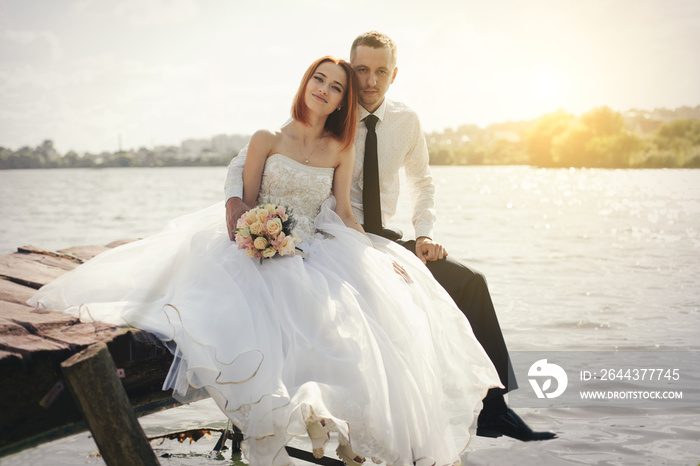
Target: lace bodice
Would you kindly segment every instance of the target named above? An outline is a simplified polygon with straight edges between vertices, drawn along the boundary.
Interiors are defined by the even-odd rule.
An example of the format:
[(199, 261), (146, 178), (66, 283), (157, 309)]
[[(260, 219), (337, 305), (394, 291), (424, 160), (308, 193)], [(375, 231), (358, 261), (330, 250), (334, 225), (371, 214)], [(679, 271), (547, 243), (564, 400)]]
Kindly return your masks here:
[(257, 202), (268, 202), (285, 206), (296, 221), (295, 229), (302, 239), (307, 239), (315, 234), (314, 220), (320, 210), (321, 205), (331, 194), (334, 170), (333, 168), (316, 167), (305, 165), (281, 154), (273, 154), (267, 158), (263, 172), (261, 187)]

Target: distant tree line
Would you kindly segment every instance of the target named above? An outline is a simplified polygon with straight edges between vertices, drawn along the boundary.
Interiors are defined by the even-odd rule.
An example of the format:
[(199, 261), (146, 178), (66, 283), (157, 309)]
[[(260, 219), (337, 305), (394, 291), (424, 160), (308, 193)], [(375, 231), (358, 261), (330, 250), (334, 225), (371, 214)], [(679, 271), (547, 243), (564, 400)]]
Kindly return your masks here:
[(118, 151), (113, 153), (105, 152), (98, 154), (85, 153), (81, 155), (72, 150), (62, 156), (55, 151), (52, 140), (45, 140), (41, 145), (34, 148), (26, 146), (14, 151), (0, 146), (0, 169), (62, 168), (89, 168), (134, 167), (226, 166), (239, 150), (220, 152), (204, 149), (195, 154), (184, 157), (181, 148), (175, 146), (165, 147), (160, 147), (155, 150), (142, 148), (137, 151)]
[(605, 107), (596, 108), (578, 117), (563, 111), (552, 112), (533, 121), (501, 123), (481, 129), (475, 125), (465, 125), (458, 129), (427, 135), (432, 164), (526, 164), (541, 167), (657, 168), (700, 168), (700, 106), (695, 108), (682, 107), (676, 111), (658, 110), (656, 115), (631, 110), (624, 115)]
[[(596, 108), (578, 117), (560, 110), (531, 121), (498, 123), (482, 128), (476, 125), (464, 125), (455, 130), (448, 129), (426, 135), (430, 154), (430, 163), (436, 165), (531, 165), (539, 167), (661, 168), (700, 168), (700, 106), (694, 108), (684, 107), (674, 110), (658, 109), (651, 112), (632, 110), (622, 114), (605, 107)], [(53, 168), (152, 167), (177, 166), (226, 166), (250, 137), (243, 135), (219, 135), (207, 140), (186, 140), (179, 146), (163, 146), (152, 149), (142, 148), (136, 151), (105, 152), (98, 154), (69, 152), (64, 155), (57, 154), (51, 139), (34, 148), (26, 146), (14, 151), (0, 146), (0, 169)]]

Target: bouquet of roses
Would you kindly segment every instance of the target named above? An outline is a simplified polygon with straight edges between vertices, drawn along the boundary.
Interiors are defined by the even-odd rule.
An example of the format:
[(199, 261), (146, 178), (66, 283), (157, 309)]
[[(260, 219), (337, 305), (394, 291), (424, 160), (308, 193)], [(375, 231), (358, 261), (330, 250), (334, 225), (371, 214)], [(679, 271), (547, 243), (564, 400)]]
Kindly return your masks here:
[(268, 203), (261, 204), (245, 213), (238, 219), (235, 238), (239, 250), (243, 249), (249, 257), (259, 259), (261, 264), (263, 259), (273, 257), (278, 254), (282, 256), (295, 254), (295, 248), (299, 241), (298, 237), (293, 233), (294, 220), (286, 211), (285, 207)]

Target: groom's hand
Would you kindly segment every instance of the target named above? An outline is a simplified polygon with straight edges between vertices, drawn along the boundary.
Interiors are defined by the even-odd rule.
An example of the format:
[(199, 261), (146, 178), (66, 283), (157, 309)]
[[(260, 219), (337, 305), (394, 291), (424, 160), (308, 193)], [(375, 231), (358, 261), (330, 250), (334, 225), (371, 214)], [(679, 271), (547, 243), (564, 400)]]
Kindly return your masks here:
[(416, 239), (416, 245), (415, 252), (418, 258), (425, 264), (429, 261), (436, 261), (445, 258), (448, 254), (444, 246), (438, 243), (434, 242), (428, 237), (420, 237)]
[(226, 222), (229, 236), (231, 241), (235, 240), (235, 230), (238, 219), (247, 211), (251, 209), (239, 198), (233, 197), (226, 202)]

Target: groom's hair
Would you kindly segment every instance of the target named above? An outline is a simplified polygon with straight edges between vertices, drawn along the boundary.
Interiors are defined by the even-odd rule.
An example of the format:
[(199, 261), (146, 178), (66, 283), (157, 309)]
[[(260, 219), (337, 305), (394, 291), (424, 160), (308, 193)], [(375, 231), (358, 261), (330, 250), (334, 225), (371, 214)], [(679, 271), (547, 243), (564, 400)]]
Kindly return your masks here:
[(388, 35), (375, 31), (370, 31), (360, 35), (353, 41), (350, 53), (351, 61), (353, 60), (358, 46), (368, 46), (374, 48), (383, 48), (385, 47), (390, 49), (392, 57), (392, 65), (395, 66), (397, 61), (397, 47), (394, 41)]
[(307, 107), (304, 100), (304, 96), (307, 85), (320, 65), (326, 62), (334, 63), (344, 69), (347, 77), (347, 83), (340, 109), (333, 112), (327, 117), (324, 128), (336, 139), (341, 143), (342, 151), (350, 148), (354, 142), (357, 120), (358, 88), (357, 79), (353, 69), (349, 62), (332, 56), (325, 56), (315, 61), (306, 71), (299, 86), (292, 107), (292, 118), (304, 124), (308, 124)]

